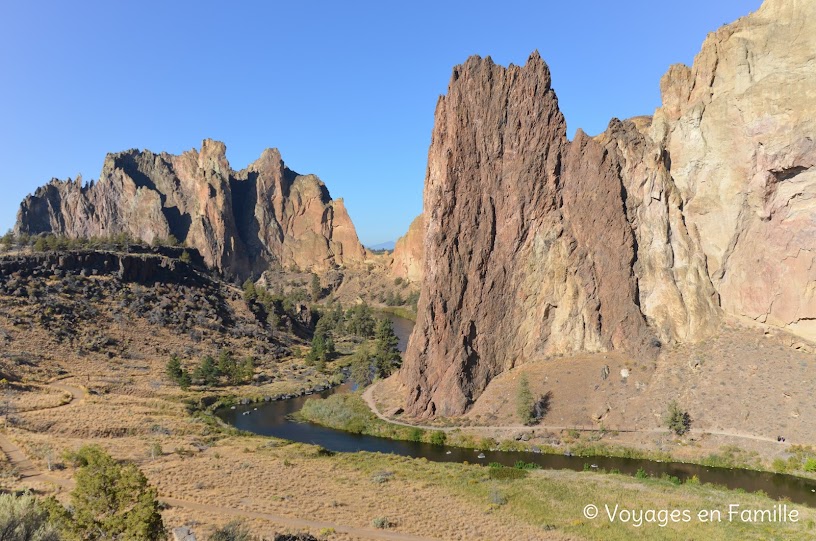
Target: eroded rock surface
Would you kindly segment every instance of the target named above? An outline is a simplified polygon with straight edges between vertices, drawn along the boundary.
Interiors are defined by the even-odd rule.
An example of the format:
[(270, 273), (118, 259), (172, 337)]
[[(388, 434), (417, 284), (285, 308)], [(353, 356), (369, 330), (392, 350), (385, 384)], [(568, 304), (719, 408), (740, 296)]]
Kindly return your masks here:
[(207, 265), (240, 277), (258, 274), (270, 265), (320, 270), (365, 259), (365, 253), (341, 199), (332, 200), (325, 185), (314, 175), (301, 176), (286, 168), (277, 149), (267, 149), (259, 159), (242, 171), (232, 171), (227, 160), (225, 144), (205, 139), (200, 151), (192, 150), (178, 156), (133, 150), (108, 155), (98, 182), (83, 185), (81, 181), (52, 181), (25, 199), (21, 205), (15, 229), (17, 233), (52, 233), (74, 237), (108, 236), (124, 233), (148, 242), (171, 235), (200, 252)]
[(407, 390), (407, 412), (420, 416), (462, 414), (496, 375), (531, 358), (580, 351), (621, 350), (638, 357), (654, 356), (666, 342), (697, 340), (716, 330), (722, 318), (731, 315), (780, 327), (809, 340), (816, 339), (816, 168), (816, 94), (816, 3), (767, 0), (760, 10), (709, 35), (692, 67), (672, 66), (661, 83), (663, 103), (653, 116), (612, 122), (604, 133), (592, 139), (580, 132), (569, 142), (546, 65), (535, 53), (524, 66), (501, 67), (475, 56), (454, 70), (448, 92), (437, 105), (424, 197), (425, 218), (423, 279), (417, 323), (399, 379)]
[(411, 282), (418, 283), (422, 280), (422, 268), (424, 260), (424, 235), (425, 223), (424, 214), (419, 214), (410, 225), (407, 233), (396, 241), (393, 253), (393, 261), (391, 267), (391, 271), (394, 276), (406, 279)]

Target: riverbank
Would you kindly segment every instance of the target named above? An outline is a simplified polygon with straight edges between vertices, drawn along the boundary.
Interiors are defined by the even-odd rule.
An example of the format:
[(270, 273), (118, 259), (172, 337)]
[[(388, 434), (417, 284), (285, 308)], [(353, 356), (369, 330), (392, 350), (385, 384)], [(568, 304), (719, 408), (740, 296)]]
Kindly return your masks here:
[[(578, 539), (606, 540), (679, 538), (684, 539), (766, 539), (771, 538), (806, 539), (809, 535), (814, 510), (792, 506), (808, 518), (791, 528), (787, 525), (760, 524), (757, 528), (740, 525), (688, 523), (637, 527), (624, 523), (611, 523), (607, 518), (587, 519), (582, 510), (591, 503), (602, 509), (617, 505), (632, 509), (686, 509), (695, 514), (706, 509), (727, 510), (729, 504), (756, 508), (773, 507), (775, 501), (762, 494), (749, 494), (703, 483), (693, 477), (683, 484), (677, 477), (653, 478), (643, 474), (630, 477), (591, 467), (592, 461), (587, 461), (587, 472), (530, 469), (529, 463), (512, 468), (489, 466), (492, 456), (489, 451), (480, 465), (409, 458), (386, 453), (336, 453), (318, 447), (312, 456), (336, 464), (333, 475), (345, 479), (348, 474), (347, 466), (369, 476), (373, 493), (385, 495), (382, 491), (409, 480), (448, 494), (460, 503), (446, 503), (440, 511), (457, 514), (462, 500), (483, 506), (485, 516), (476, 524), (450, 538), (447, 534), (436, 534), (443, 539)], [(308, 399), (314, 410), (305, 412), (309, 418), (318, 415), (333, 419), (336, 427), (345, 426), (360, 433), (371, 432), (357, 422), (372, 415), (357, 394), (333, 395), (326, 400)], [(480, 529), (482, 520), (506, 518), (516, 533)], [(302, 446), (285, 444), (287, 448), (300, 451), (290, 456), (302, 458), (309, 455)], [(367, 445), (362, 436), (345, 433), (345, 437), (359, 445)], [(265, 412), (260, 408), (250, 415), (262, 420)], [(469, 454), (471, 462), (480, 462), (476, 452), (470, 450)], [(375, 438), (387, 450), (391, 440)], [(321, 441), (319, 432), (309, 432), (316, 441)], [(450, 449), (423, 443), (426, 448)], [(538, 533), (524, 533), (532, 525)], [(455, 448), (452, 460), (460, 460)]]
[[(619, 472), (640, 477), (658, 477), (672, 479), (679, 483), (703, 481), (741, 490), (768, 492), (774, 498), (791, 498), (795, 501), (816, 506), (816, 485), (811, 478), (783, 475), (756, 467), (743, 467), (741, 455), (732, 450), (706, 457), (698, 461), (678, 460), (667, 453), (646, 452), (597, 440), (585, 443), (575, 442), (568, 451), (563, 447), (537, 444), (532, 441), (522, 441), (478, 436), (478, 430), (455, 428), (440, 429), (424, 426), (413, 426), (403, 423), (391, 423), (374, 414), (364, 398), (370, 392), (371, 387), (362, 395), (358, 393), (308, 400), (301, 411), (295, 414), (296, 418), (354, 434), (363, 434), (377, 438), (389, 438), (393, 442), (390, 446), (387, 441), (359, 443), (365, 449), (418, 456), (441, 461), (458, 461), (482, 463), (496, 462), (509, 466), (524, 463), (546, 468), (582, 470), (587, 468)], [(342, 438), (342, 434), (325, 440), (329, 446), (336, 445)], [(421, 447), (423, 443), (443, 447)], [(413, 442), (413, 446), (399, 442)]]
[[(592, 452), (591, 448), (599, 445), (598, 454), (609, 454), (610, 449), (626, 448), (634, 455), (655, 458), (668, 455), (677, 461), (787, 473), (812, 478), (816, 471), (816, 404), (812, 401), (809, 381), (813, 366), (813, 356), (790, 347), (783, 335), (768, 334), (734, 323), (723, 326), (720, 333), (701, 343), (668, 346), (656, 362), (645, 362), (614, 352), (534, 359), (496, 376), (466, 414), (455, 418), (437, 418), (420, 423), (449, 433), (457, 429), (495, 440), (522, 438), (543, 449), (550, 445), (562, 452)], [(393, 377), (374, 386), (375, 409), (389, 421), (414, 425), (418, 422), (395, 413), (403, 406), (407, 391)], [(517, 405), (519, 382), (526, 377), (533, 396), (548, 396), (548, 409), (539, 423), (532, 426), (521, 425)], [(691, 430), (679, 437), (669, 431), (664, 420), (672, 400), (689, 416)], [(757, 405), (757, 396), (762, 396), (764, 406)]]

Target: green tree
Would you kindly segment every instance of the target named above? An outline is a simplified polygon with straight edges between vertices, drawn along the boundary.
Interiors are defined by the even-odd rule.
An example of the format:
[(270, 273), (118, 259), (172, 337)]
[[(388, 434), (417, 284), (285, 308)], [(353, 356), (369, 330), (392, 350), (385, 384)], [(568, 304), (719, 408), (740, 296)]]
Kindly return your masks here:
[(217, 367), (218, 371), (221, 376), (226, 376), (230, 383), (232, 383), (236, 377), (237, 369), (237, 363), (232, 353), (229, 349), (224, 348), (220, 350), (218, 360)]
[(523, 424), (528, 425), (532, 423), (534, 418), (533, 413), (533, 396), (529, 386), (529, 382), (526, 374), (522, 374), (519, 379), (517, 394), (517, 401), (516, 405), (518, 414), (520, 419)]
[(192, 379), (188, 371), (184, 369), (177, 355), (173, 355), (168, 362), (166, 366), (166, 373), (170, 379), (184, 390), (188, 389), (192, 382)]
[(258, 295), (254, 282), (250, 279), (247, 279), (243, 285), (243, 292), (244, 300), (248, 303), (254, 302), (257, 299)]
[(349, 333), (353, 334), (362, 338), (373, 338), (376, 324), (369, 307), (366, 303), (361, 303), (349, 309), (346, 316), (347, 322), (346, 327)]
[(330, 313), (330, 317), (333, 323), (334, 333), (344, 333), (345, 331), (344, 318), (345, 320), (345, 314), (341, 303), (337, 302), (334, 305)]
[(18, 496), (3, 493), (0, 497), (0, 540), (5, 541), (59, 541), (59, 535), (57, 529), (50, 519), (48, 509), (33, 496), (29, 494)]
[(312, 273), (311, 277), (311, 281), (310, 288), (311, 298), (313, 302), (317, 302), (320, 298), (322, 293), (322, 289), (319, 278), (316, 273)]
[(335, 352), (335, 346), (332, 338), (325, 333), (316, 331), (311, 342), (311, 348), (306, 358), (306, 363), (311, 366), (318, 365), (319, 370), (325, 368), (325, 363), (333, 358)]
[(249, 383), (254, 375), (255, 361), (252, 356), (246, 356), (237, 368), (235, 384), (245, 383)]
[(361, 388), (368, 386), (372, 383), (372, 355), (368, 345), (362, 344), (353, 354), (350, 366), (351, 371), (350, 376), (351, 381)]
[(62, 527), (69, 538), (79, 541), (113, 540), (144, 541), (154, 541), (164, 537), (165, 530), (159, 510), (158, 494), (155, 488), (149, 485), (145, 476), (134, 464), (120, 464), (98, 446), (85, 446), (77, 454), (82, 464), (75, 476), (76, 485), (70, 496), (71, 506), (62, 513)]
[(166, 366), (166, 372), (168, 376), (172, 381), (177, 383), (181, 377), (183, 372), (183, 368), (180, 360), (177, 355), (172, 355)]
[(188, 390), (192, 383), (192, 378), (190, 372), (183, 368), (180, 378), (177, 382), (179, 386), (182, 390)]
[(194, 375), (195, 379), (199, 380), (206, 386), (213, 386), (218, 384), (221, 373), (212, 356), (206, 355), (202, 360), (200, 364), (196, 369)]
[(179, 258), (180, 261), (184, 263), (189, 264), (192, 262), (192, 258), (187, 250), (184, 250), (181, 254)]
[(33, 247), (35, 251), (42, 252), (48, 250), (48, 243), (45, 237), (40, 236), (35, 240)]
[(277, 329), (280, 325), (280, 316), (274, 311), (267, 311), (267, 323), (270, 329)]
[(378, 377), (387, 377), (401, 366), (401, 355), (398, 348), (399, 341), (393, 330), (393, 324), (390, 319), (384, 318), (377, 323), (375, 338), (374, 363)]
[(9, 250), (14, 243), (15, 238), (13, 233), (10, 229), (0, 238), (0, 242), (5, 250)]

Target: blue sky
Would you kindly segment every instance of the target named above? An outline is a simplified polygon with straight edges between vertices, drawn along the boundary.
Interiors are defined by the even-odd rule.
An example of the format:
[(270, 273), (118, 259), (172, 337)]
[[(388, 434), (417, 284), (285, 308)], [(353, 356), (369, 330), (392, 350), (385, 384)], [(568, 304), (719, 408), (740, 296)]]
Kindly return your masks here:
[(7, 1), (0, 2), (0, 231), (12, 227), (19, 200), (52, 177), (97, 178), (106, 152), (137, 148), (176, 153), (196, 147), (207, 137), (225, 141), (233, 169), (243, 168), (268, 147), (278, 147), (290, 169), (320, 175), (334, 197), (343, 197), (365, 245), (398, 238), (421, 208), (427, 153), (437, 97), (446, 90), (452, 67), (473, 54), (492, 57), (498, 64), (522, 64), (535, 48), (550, 65), (555, 89), (571, 135), (579, 126), (592, 135), (604, 130), (610, 118), (650, 114), (659, 104), (659, 79), (672, 62), (691, 63), (707, 33), (758, 8), (761, 0), (731, 0), (544, 2), (314, 2), (106, 1)]

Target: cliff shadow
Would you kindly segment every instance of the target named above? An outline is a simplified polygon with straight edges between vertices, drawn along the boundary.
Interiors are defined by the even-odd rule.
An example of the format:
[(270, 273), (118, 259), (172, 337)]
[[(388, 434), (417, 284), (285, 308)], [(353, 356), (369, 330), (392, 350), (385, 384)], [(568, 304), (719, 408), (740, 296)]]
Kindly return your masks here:
[(140, 169), (138, 164), (133, 156), (128, 154), (122, 157), (121, 165), (124, 172), (133, 180), (137, 187), (144, 187), (159, 194), (162, 212), (168, 224), (171, 234), (179, 240), (182, 241), (187, 238), (192, 222), (192, 217), (188, 214), (182, 214), (177, 206), (167, 207), (167, 195), (159, 190), (153, 180)]

